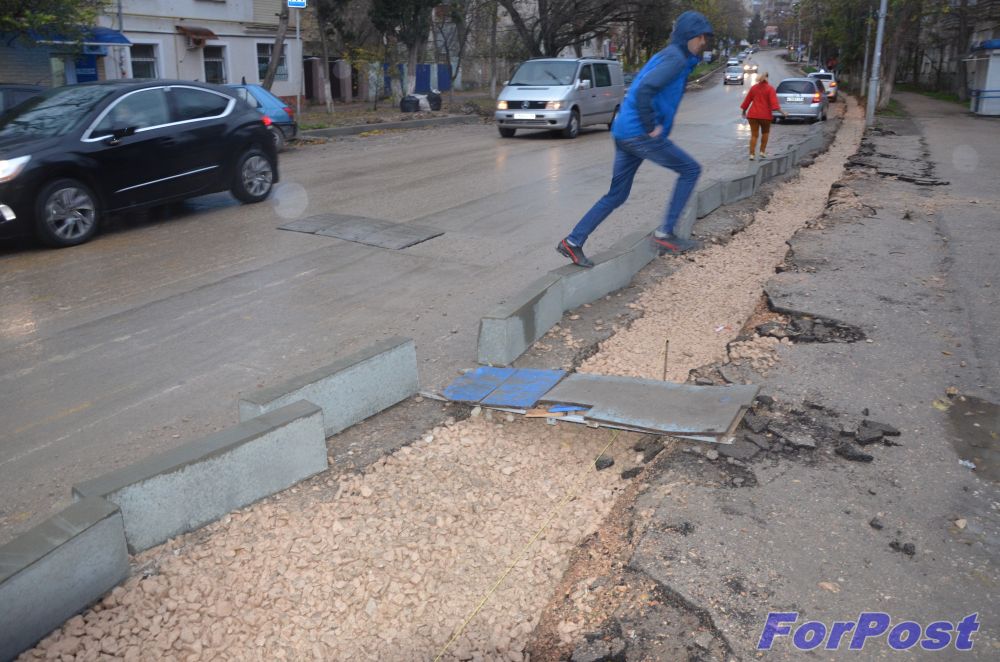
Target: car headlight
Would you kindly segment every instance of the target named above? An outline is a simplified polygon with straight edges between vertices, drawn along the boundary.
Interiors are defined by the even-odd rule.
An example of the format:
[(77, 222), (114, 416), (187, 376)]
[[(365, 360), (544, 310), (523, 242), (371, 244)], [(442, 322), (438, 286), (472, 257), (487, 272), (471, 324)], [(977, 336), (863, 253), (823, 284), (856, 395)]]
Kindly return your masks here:
[(497, 109), (500, 110), (506, 110), (508, 109), (508, 105), (507, 101), (502, 100), (497, 102)]
[(19, 157), (5, 160), (0, 160), (0, 182), (6, 182), (13, 179), (23, 170), (25, 166), (30, 160), (31, 155), (27, 155)]
[(563, 105), (561, 101), (550, 101), (546, 103), (545, 108), (547, 110), (560, 110)]

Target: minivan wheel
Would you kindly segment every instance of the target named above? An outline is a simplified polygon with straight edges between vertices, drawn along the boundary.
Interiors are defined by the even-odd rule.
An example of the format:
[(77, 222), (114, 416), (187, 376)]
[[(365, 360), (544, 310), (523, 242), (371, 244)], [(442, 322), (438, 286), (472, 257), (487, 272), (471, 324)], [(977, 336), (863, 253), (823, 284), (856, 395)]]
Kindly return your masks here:
[(256, 147), (250, 147), (238, 160), (234, 178), (230, 191), (240, 202), (255, 203), (266, 199), (272, 189), (274, 176), (274, 168), (264, 153)]
[(276, 149), (276, 151), (280, 152), (284, 150), (286, 141), (285, 140), (284, 135), (280, 128), (273, 125), (271, 125), (268, 129), (270, 133)]
[(561, 135), (565, 138), (572, 139), (578, 136), (580, 129), (580, 118), (579, 113), (575, 108), (571, 113), (567, 126), (562, 130)]
[(611, 130), (614, 122), (620, 109), (620, 106), (616, 106), (613, 112), (611, 119), (608, 124), (608, 129)]
[(510, 128), (498, 127), (498, 130), (501, 137), (506, 138), (510, 138), (515, 136), (516, 129)]
[(75, 179), (63, 178), (51, 182), (42, 188), (36, 202), (36, 230), (40, 239), (48, 245), (56, 247), (67, 247), (81, 244), (91, 239), (97, 231), (99, 215), (99, 208), (96, 196), (89, 187)]

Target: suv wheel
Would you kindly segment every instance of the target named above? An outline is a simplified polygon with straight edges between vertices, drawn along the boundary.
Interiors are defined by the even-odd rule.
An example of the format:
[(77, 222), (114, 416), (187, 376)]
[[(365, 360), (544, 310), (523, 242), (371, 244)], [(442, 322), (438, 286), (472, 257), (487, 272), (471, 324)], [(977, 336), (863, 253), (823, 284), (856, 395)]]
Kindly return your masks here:
[(264, 153), (256, 147), (250, 147), (238, 160), (234, 179), (230, 190), (234, 196), (242, 202), (249, 203), (259, 202), (267, 198), (273, 186), (274, 168)]
[(498, 127), (498, 130), (501, 137), (505, 138), (509, 138), (514, 137), (515, 133), (516, 133), (516, 129), (510, 128)]
[(89, 187), (74, 179), (65, 178), (52, 181), (41, 189), (36, 202), (36, 230), (40, 239), (48, 245), (56, 247), (66, 247), (81, 244), (91, 239), (98, 229), (99, 208), (96, 196)]
[(579, 111), (573, 108), (567, 126), (562, 130), (561, 135), (565, 138), (572, 139), (578, 136), (580, 129), (580, 120)]

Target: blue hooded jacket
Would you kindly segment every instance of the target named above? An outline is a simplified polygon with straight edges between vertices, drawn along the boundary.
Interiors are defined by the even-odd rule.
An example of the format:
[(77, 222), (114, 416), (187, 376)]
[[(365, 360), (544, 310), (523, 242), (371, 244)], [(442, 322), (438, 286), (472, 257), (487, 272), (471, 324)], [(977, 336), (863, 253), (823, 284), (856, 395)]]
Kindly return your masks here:
[(663, 125), (664, 135), (669, 135), (678, 106), (684, 93), (688, 75), (699, 62), (699, 58), (688, 51), (686, 42), (699, 35), (713, 33), (712, 27), (704, 15), (695, 11), (686, 11), (678, 17), (668, 46), (652, 57), (635, 78), (626, 96), (619, 113), (613, 124), (612, 133), (616, 139), (627, 139), (649, 134), (659, 125)]

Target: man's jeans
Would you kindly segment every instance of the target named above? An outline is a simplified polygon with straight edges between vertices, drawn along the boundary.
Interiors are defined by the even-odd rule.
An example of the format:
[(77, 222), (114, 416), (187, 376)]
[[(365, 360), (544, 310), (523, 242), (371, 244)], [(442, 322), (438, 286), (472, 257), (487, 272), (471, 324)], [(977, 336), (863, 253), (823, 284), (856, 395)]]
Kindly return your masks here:
[(657, 138), (643, 136), (622, 140), (616, 140), (616, 153), (610, 190), (584, 215), (567, 239), (573, 245), (582, 247), (589, 236), (610, 213), (626, 201), (630, 193), (635, 174), (643, 160), (648, 160), (678, 173), (678, 178), (663, 222), (658, 231), (665, 233), (672, 233), (675, 225), (694, 189), (702, 169), (695, 160), (663, 135)]

